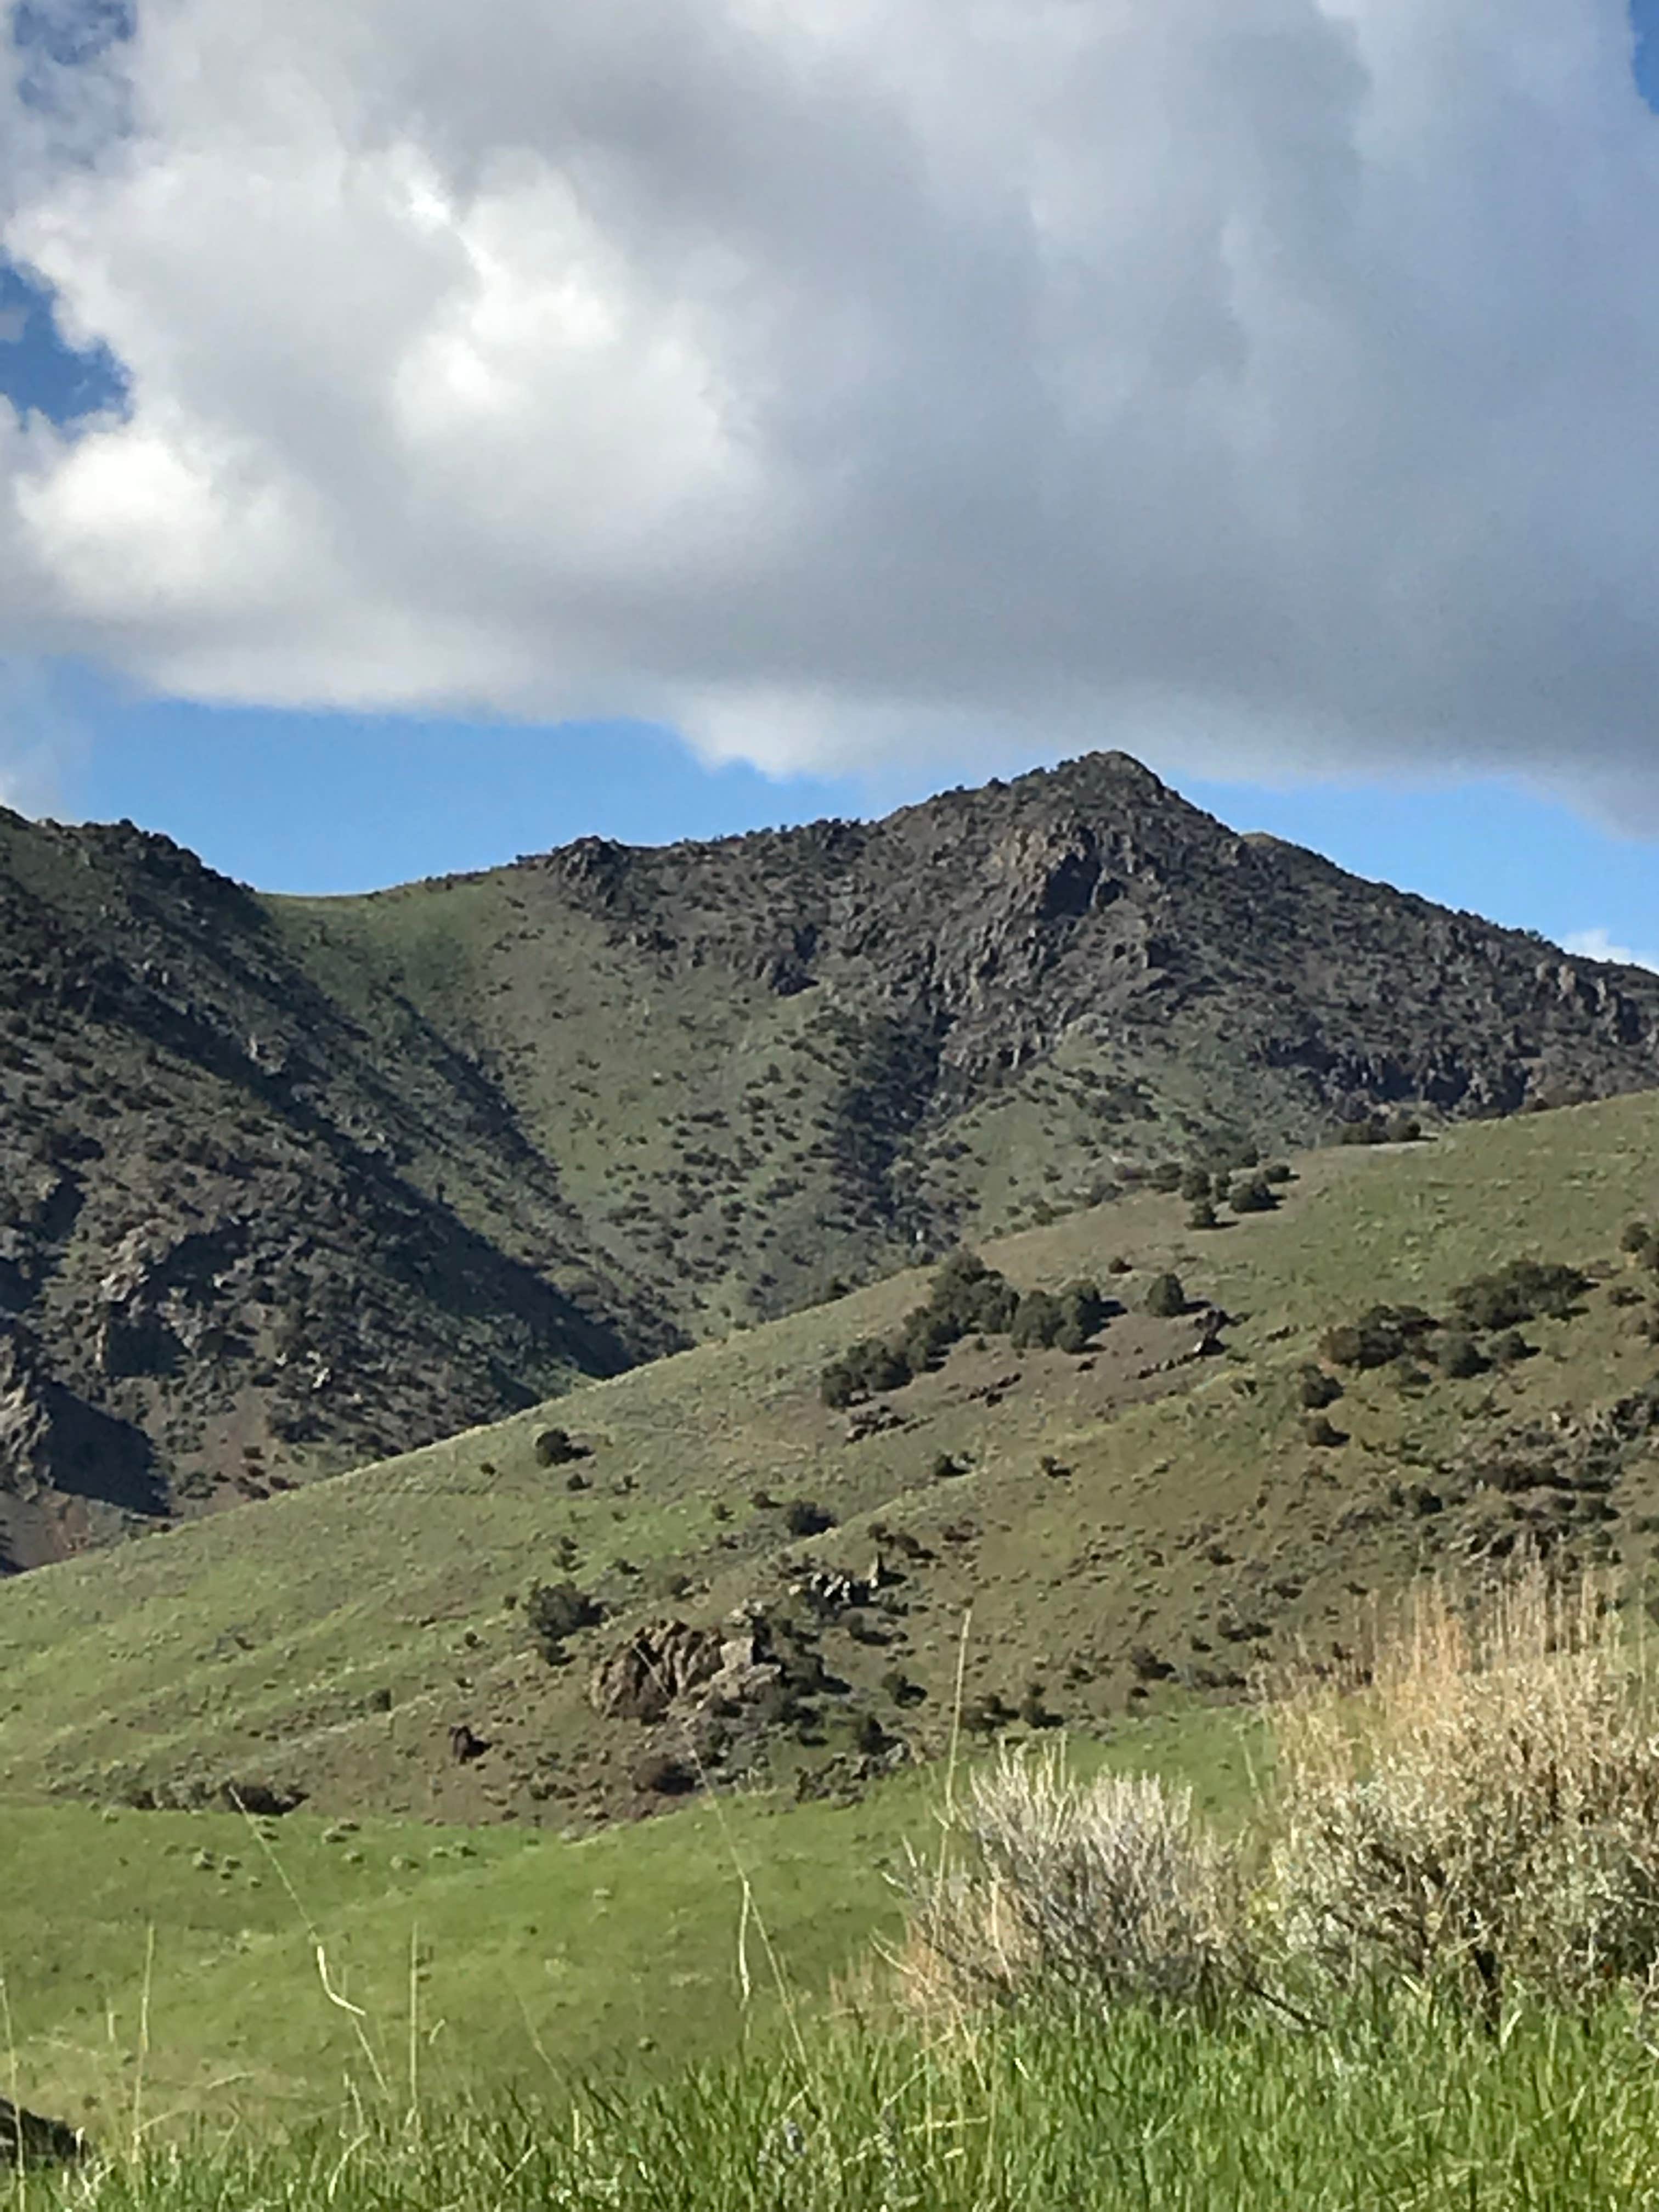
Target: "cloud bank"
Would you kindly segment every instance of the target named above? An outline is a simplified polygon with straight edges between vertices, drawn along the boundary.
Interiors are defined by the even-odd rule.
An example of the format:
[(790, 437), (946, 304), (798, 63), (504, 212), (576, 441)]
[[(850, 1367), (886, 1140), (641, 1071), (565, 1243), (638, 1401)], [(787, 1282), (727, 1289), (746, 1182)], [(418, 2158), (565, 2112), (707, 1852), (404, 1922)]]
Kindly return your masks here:
[(1625, 0), (501, 0), (484, 12), (410, 0), (146, 0), (133, 39), (70, 68), (33, 56), (32, 98), (1, 109), (6, 249), (53, 286), (71, 343), (106, 342), (132, 379), (129, 412), (69, 434), (0, 410), (0, 647), (84, 655), (153, 688), (201, 700), (665, 720), (706, 751), (779, 770), (979, 763), (1117, 742), (1172, 769), (1228, 775), (1518, 771), (1659, 826), (1659, 628), (1650, 617), (1659, 534), (1659, 126), (1634, 89)]

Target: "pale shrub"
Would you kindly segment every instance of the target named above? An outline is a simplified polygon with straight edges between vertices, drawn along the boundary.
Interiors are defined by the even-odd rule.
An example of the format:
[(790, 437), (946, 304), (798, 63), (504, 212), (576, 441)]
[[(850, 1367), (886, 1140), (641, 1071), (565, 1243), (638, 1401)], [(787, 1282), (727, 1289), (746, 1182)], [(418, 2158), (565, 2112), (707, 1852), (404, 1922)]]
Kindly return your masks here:
[(1495, 2018), (1506, 1990), (1522, 1985), (1558, 2002), (1581, 2003), (1613, 1982), (1650, 1976), (1659, 1961), (1659, 1748), (1644, 1674), (1623, 1646), (1607, 1585), (1588, 1579), (1569, 1593), (1532, 1560), (1462, 1615), (1438, 1584), (1416, 1596), (1406, 1632), (1379, 1641), (1366, 1687), (1304, 1677), (1277, 1705), (1281, 1829), (1272, 1854), (1271, 1900), (1286, 1948), (1345, 1985), (1378, 1972), (1473, 1996)]
[(1231, 1990), (1241, 1954), (1242, 1888), (1235, 1855), (1194, 1820), (1190, 1790), (1171, 1788), (1155, 1777), (1109, 1775), (1081, 1785), (1068, 1774), (1061, 1747), (1003, 1752), (995, 1764), (975, 1775), (953, 1826), (956, 1846), (931, 1873), (912, 1868), (910, 1942), (902, 1964), (911, 1998), (924, 2010), (970, 2010), (988, 2002), (1060, 2001), (1106, 2006), (1127, 2002), (1188, 2003), (1212, 2011)]

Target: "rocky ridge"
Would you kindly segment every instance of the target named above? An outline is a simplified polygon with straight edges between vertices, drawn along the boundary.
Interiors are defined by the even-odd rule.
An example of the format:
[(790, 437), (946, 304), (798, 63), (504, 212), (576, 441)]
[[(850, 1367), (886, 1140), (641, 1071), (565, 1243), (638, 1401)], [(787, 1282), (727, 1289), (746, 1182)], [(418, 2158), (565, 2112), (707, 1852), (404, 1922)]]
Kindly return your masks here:
[(589, 839), (501, 870), (338, 902), (264, 899), (131, 826), (64, 828), (0, 813), (0, 1557), (14, 1567), (294, 1483), (496, 1417), (579, 1380), (802, 1304), (962, 1238), (992, 1235), (1128, 1187), (1150, 1162), (1219, 1144), (1308, 1145), (1374, 1109), (1409, 1105), (1435, 1121), (1648, 1087), (1659, 1077), (1659, 976), (1601, 964), (1357, 878), (1275, 840), (1235, 835), (1121, 754), (1098, 754), (1009, 783), (951, 793), (888, 817), (642, 850)]

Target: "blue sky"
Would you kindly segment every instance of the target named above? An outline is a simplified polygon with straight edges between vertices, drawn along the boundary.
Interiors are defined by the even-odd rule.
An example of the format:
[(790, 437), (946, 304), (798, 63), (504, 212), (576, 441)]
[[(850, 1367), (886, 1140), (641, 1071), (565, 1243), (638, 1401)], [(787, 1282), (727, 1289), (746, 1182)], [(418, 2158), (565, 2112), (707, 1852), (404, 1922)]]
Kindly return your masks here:
[[(100, 616), (112, 643), (109, 666), (66, 629), (70, 652), (0, 651), (0, 789), (36, 808), (105, 819), (125, 816), (175, 836), (230, 873), (274, 889), (338, 891), (492, 863), (593, 831), (641, 842), (706, 836), (833, 813), (868, 813), (1003, 769), (1079, 750), (1076, 725), (1053, 732), (1039, 700), (1012, 742), (1006, 715), (993, 746), (952, 748), (931, 713), (926, 744), (865, 743), (842, 753), (750, 746), (750, 758), (708, 767), (713, 754), (739, 750), (727, 736), (698, 751), (663, 724), (641, 720), (447, 719), (432, 710), (295, 712), (278, 705), (198, 703), (218, 689), (258, 698), (258, 678), (147, 684), (119, 668), (120, 611)], [(1176, 767), (1154, 763), (1191, 799), (1240, 828), (1263, 828), (1322, 851), (1346, 867), (1550, 936), (1659, 959), (1659, 856), (1653, 835), (1626, 835), (1605, 775), (1576, 806), (1571, 742), (1553, 758), (1546, 736), (1507, 765), (1489, 746), (1461, 776), (1432, 781), (1433, 747), (1377, 751), (1387, 774), (1356, 773), (1364, 746), (1310, 747), (1300, 774), (1296, 747), (1201, 746)], [(129, 405), (128, 374), (106, 345), (65, 343), (50, 284), (0, 262), (0, 397), (73, 433)], [(56, 3), (13, 10), (13, 40), (46, 72), (26, 100), (45, 112), (125, 21), (118, 5)], [(1635, 76), (1650, 106), (1659, 105), (1659, 0), (1634, 0), (1631, 28)], [(1132, 728), (1105, 712), (1084, 727), (1138, 750)], [(1651, 831), (1659, 810), (1644, 805), (1627, 818)], [(270, 696), (293, 690), (285, 671)]]

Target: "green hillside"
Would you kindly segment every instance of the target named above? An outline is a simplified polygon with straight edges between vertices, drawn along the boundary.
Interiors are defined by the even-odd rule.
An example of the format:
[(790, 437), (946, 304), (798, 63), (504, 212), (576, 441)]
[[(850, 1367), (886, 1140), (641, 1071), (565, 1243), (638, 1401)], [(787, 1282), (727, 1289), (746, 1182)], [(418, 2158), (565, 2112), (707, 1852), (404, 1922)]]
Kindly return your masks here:
[[(1362, 1604), (1426, 1565), (1479, 1565), (1523, 1526), (1641, 1574), (1659, 1525), (1659, 1480), (1643, 1411), (1655, 1372), (1656, 1276), (1620, 1249), (1626, 1223), (1659, 1214), (1659, 1098), (1639, 1097), (1455, 1130), (1430, 1143), (1304, 1154), (1277, 1208), (1197, 1231), (1181, 1198), (1139, 1195), (1002, 1242), (985, 1255), (1024, 1290), (1095, 1276), (1124, 1304), (1083, 1353), (959, 1344), (934, 1371), (885, 1394), (893, 1426), (821, 1403), (821, 1369), (861, 1337), (893, 1330), (928, 1288), (921, 1273), (580, 1390), (556, 1407), (583, 1457), (540, 1464), (550, 1407), (375, 1468), (17, 1578), (0, 1589), (0, 1870), (9, 1903), (1, 1966), (21, 2066), (36, 2103), (79, 2114), (315, 2105), (409, 2068), (412, 1946), (417, 2066), (428, 2083), (545, 2080), (573, 2067), (669, 2063), (770, 2027), (769, 1933), (793, 1999), (811, 2009), (895, 1917), (882, 1866), (932, 1834), (939, 1773), (855, 1756), (871, 1732), (924, 1762), (947, 1741), (962, 1662), (969, 1757), (1006, 1701), (1006, 1737), (1063, 1723), (1079, 1753), (1193, 1774), (1218, 1808), (1238, 1802), (1253, 1759), (1243, 1683), (1259, 1662), (1342, 1641)], [(686, 1734), (683, 1711), (655, 1723), (594, 1711), (592, 1669), (644, 1622), (722, 1620), (744, 1599), (788, 1613), (807, 1566), (863, 1568), (880, 1551), (902, 1580), (810, 1626), (828, 1687), (710, 1764), (719, 1786), (679, 1808), (638, 1774)], [(1526, 1351), (1463, 1376), (1409, 1357), (1364, 1370), (1319, 1358), (1325, 1334), (1380, 1301), (1447, 1313), (1457, 1287), (1523, 1255), (1583, 1268), (1586, 1285), (1564, 1315), (1524, 1324)], [(524, 1595), (573, 1557), (572, 1577), (609, 1609), (551, 1666), (526, 1635)], [(137, 1806), (207, 1800), (227, 1782), (308, 1792), (284, 1820)], [(1343, 1385), (1328, 1411), (1340, 1443), (1310, 1443), (1300, 1379), (1310, 1359)], [(1156, 1273), (1174, 1266), (1197, 1313), (1157, 1322), (1136, 1310)], [(817, 1536), (789, 1538), (780, 1509), (806, 1498), (835, 1517)], [(489, 1748), (458, 1763), (449, 1730), (463, 1721)]]
[[(1583, 1414), (1636, 1390), (1652, 1376), (1650, 1275), (1623, 1267), (1620, 1231), (1659, 1196), (1659, 1103), (1641, 1097), (1454, 1131), (1431, 1144), (1304, 1155), (1278, 1210), (1194, 1232), (1180, 1199), (1139, 1196), (986, 1248), (1022, 1289), (1095, 1275), (1132, 1310), (1109, 1322), (1088, 1355), (967, 1344), (884, 1401), (879, 1421), (822, 1405), (823, 1366), (856, 1340), (895, 1328), (927, 1285), (908, 1276), (575, 1392), (557, 1410), (584, 1456), (568, 1468), (538, 1463), (543, 1410), (349, 1476), (17, 1579), (0, 1589), (7, 1710), (0, 1717), (0, 1786), (16, 1795), (206, 1794), (238, 1779), (307, 1790), (314, 1807), (468, 1820), (513, 1814), (562, 1827), (641, 1807), (629, 1776), (659, 1732), (596, 1715), (587, 1696), (591, 1665), (641, 1621), (721, 1621), (743, 1602), (782, 1606), (808, 1564), (861, 1572), (880, 1552), (897, 1577), (881, 1607), (817, 1624), (838, 1693), (821, 1700), (828, 1741), (769, 1747), (781, 1779), (834, 1756), (837, 1716), (868, 1712), (923, 1754), (943, 1741), (963, 1615), (969, 1613), (968, 1693), (1018, 1702), (1040, 1680), (1047, 1714), (1080, 1729), (1238, 1675), (1420, 1565), (1457, 1556), (1538, 1502), (1459, 1474), (1478, 1447), (1562, 1406)], [(1600, 1273), (1573, 1317), (1528, 1325), (1528, 1355), (1463, 1379), (1402, 1362), (1343, 1376), (1334, 1446), (1307, 1443), (1300, 1375), (1326, 1330), (1379, 1299), (1441, 1307), (1457, 1285), (1522, 1253)], [(569, 1664), (550, 1666), (531, 1647), (520, 1603), (530, 1584), (569, 1577), (610, 1616), (569, 1638)], [(1157, 1322), (1132, 1310), (1166, 1267), (1228, 1316), (1218, 1353), (1194, 1358), (1205, 1315)], [(1638, 1458), (1619, 1474), (1617, 1519), (1577, 1533), (1639, 1558), (1649, 1474)], [(805, 1500), (836, 1523), (818, 1535), (791, 1538), (786, 1509)], [(448, 1732), (465, 1722), (492, 1748), (458, 1765)], [(1425, 1511), (1405, 1492), (1437, 1486), (1444, 1510)], [(913, 1689), (901, 1706), (881, 1687), (896, 1668)]]

